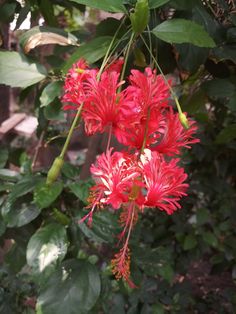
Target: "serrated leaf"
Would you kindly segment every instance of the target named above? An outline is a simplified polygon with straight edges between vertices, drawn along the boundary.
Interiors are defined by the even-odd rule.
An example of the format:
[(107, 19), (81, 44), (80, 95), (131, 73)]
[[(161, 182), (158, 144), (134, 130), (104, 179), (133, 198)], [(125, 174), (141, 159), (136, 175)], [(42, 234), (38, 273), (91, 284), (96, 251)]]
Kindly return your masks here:
[(152, 9), (160, 7), (169, 2), (171, 0), (149, 0), (149, 8)]
[(123, 0), (83, 0), (71, 0), (74, 2), (88, 6), (93, 8), (110, 12), (121, 12), (125, 13), (126, 11), (126, 10), (123, 4)]
[(169, 43), (189, 43), (201, 47), (207, 47), (212, 48), (216, 46), (213, 40), (205, 30), (202, 26), (192, 21), (184, 19), (179, 19), (174, 19), (168, 20), (163, 22), (157, 26), (152, 30), (153, 34), (160, 39)]
[(56, 44), (64, 46), (69, 45), (74, 45), (78, 46), (77, 38), (73, 35), (61, 29), (50, 27), (40, 26), (36, 26), (31, 29), (23, 34), (20, 38), (20, 44), (24, 50), (26, 54), (30, 52), (30, 50), (31, 50), (38, 46), (49, 44)]
[(0, 83), (3, 84), (8, 85), (12, 87), (18, 87), (25, 88), (36, 83), (37, 83), (45, 78), (47, 74), (45, 67), (40, 64), (31, 62), (21, 55), (20, 53), (11, 51), (0, 51)]
[(95, 38), (89, 42), (80, 46), (65, 63), (62, 68), (63, 71), (66, 72), (71, 68), (72, 64), (73, 64), (79, 60), (77, 59), (83, 58), (89, 63), (93, 63), (97, 61), (103, 57), (105, 55), (108, 48), (111, 42), (112, 38), (111, 36), (101, 36), (103, 37), (99, 37)]
[(214, 99), (226, 98), (230, 98), (236, 92), (236, 88), (234, 84), (228, 79), (221, 79), (217, 78), (207, 82), (202, 85), (203, 88), (206, 92), (208, 96)]
[(130, 18), (132, 27), (134, 33), (138, 34), (142, 33), (147, 26), (149, 21), (149, 11), (148, 0), (137, 0), (134, 11), (135, 12), (130, 14)]
[(73, 314), (81, 314), (88, 313), (90, 309), (94, 306), (100, 294), (101, 284), (98, 272), (95, 266), (85, 261), (72, 259), (74, 260), (69, 260), (63, 263), (61, 268), (52, 274), (41, 292), (37, 301), (36, 313), (51, 314), (53, 313), (62, 314), (68, 313)]
[(40, 98), (41, 107), (44, 107), (49, 105), (55, 98), (60, 96), (61, 92), (62, 83), (58, 81), (54, 81), (54, 82), (49, 83), (43, 90), (41, 95)]
[(63, 183), (61, 182), (56, 182), (49, 186), (44, 183), (40, 183), (36, 188), (34, 192), (34, 201), (40, 209), (46, 208), (50, 206), (57, 198), (61, 193), (63, 188)]
[(58, 262), (62, 261), (66, 254), (68, 245), (66, 231), (65, 227), (61, 225), (54, 223), (55, 224), (50, 224), (43, 227), (37, 230), (35, 234), (32, 236), (28, 244), (26, 253), (27, 261), (28, 265), (32, 268), (34, 272), (39, 272), (39, 273), (43, 272), (46, 268), (51, 270), (55, 268)]

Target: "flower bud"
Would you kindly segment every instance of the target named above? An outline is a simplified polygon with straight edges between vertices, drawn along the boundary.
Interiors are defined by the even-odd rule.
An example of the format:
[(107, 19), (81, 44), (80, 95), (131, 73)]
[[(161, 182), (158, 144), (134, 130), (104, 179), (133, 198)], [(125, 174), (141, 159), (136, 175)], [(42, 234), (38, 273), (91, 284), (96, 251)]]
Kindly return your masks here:
[(185, 129), (189, 129), (189, 125), (188, 120), (185, 114), (181, 112), (180, 114), (179, 112), (179, 119), (181, 123), (181, 124)]
[(56, 181), (61, 171), (62, 165), (63, 167), (64, 162), (63, 158), (59, 156), (54, 161), (49, 171), (48, 172), (46, 183), (47, 185), (51, 185), (52, 183)]

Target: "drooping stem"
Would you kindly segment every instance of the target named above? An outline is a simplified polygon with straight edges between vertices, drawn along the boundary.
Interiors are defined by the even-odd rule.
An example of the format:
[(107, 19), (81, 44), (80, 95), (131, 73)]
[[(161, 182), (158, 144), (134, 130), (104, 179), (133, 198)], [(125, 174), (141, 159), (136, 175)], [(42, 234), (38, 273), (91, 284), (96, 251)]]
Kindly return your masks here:
[(72, 123), (69, 131), (64, 145), (61, 152), (60, 157), (60, 158), (64, 159), (65, 154), (68, 148), (72, 135), (77, 123), (79, 120), (83, 105), (84, 104), (81, 104)]

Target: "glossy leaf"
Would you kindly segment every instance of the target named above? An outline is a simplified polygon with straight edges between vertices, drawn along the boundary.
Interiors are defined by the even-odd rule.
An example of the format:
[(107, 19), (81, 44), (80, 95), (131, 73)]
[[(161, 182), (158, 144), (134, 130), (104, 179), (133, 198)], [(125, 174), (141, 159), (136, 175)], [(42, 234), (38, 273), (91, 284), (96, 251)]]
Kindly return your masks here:
[(44, 107), (49, 105), (55, 98), (60, 96), (61, 92), (61, 86), (62, 86), (61, 82), (57, 81), (52, 81), (54, 82), (49, 83), (43, 90), (41, 95), (40, 98), (41, 107)]
[(49, 314), (55, 313), (60, 314), (70, 313), (71, 314), (82, 314), (87, 313), (95, 304), (100, 294), (101, 286), (99, 275), (95, 266), (85, 261), (73, 259), (74, 260), (68, 260), (62, 264), (61, 268), (52, 274), (39, 296), (37, 303), (37, 308), (36, 313)]
[(93, 8), (110, 12), (121, 12), (125, 13), (126, 11), (126, 10), (123, 4), (123, 0), (71, 0), (74, 2), (88, 6)]
[(62, 182), (56, 182), (52, 184), (54, 185), (49, 186), (44, 183), (39, 184), (36, 188), (34, 192), (34, 201), (38, 206), (40, 209), (46, 208), (52, 204), (62, 192), (63, 186)]
[(30, 267), (32, 267), (33, 271), (38, 272), (43, 272), (46, 268), (51, 270), (55, 268), (58, 263), (63, 260), (67, 251), (68, 242), (67, 239), (66, 230), (64, 226), (53, 223), (55, 224), (50, 224), (43, 227), (37, 230), (35, 234), (31, 238), (27, 247), (27, 262)]
[(202, 26), (192, 21), (183, 19), (172, 19), (161, 23), (152, 30), (153, 34), (160, 39), (167, 42), (172, 43), (190, 43), (197, 46), (202, 47), (209, 47), (211, 48), (216, 46), (213, 40), (204, 29)]
[[(117, 217), (118, 216), (113, 213), (107, 212), (102, 212), (98, 213), (94, 213), (93, 218), (93, 222), (91, 227), (87, 226), (87, 222), (82, 223), (78, 223), (78, 226), (85, 236), (94, 241), (98, 242), (113, 243), (117, 240), (116, 238), (120, 230), (120, 229), (117, 222)], [(80, 214), (78, 218), (78, 222), (82, 217), (88, 213), (89, 212), (82, 211), (84, 212)]]
[(40, 64), (31, 62), (21, 55), (20, 53), (11, 51), (0, 51), (0, 84), (10, 85), (12, 87), (18, 87), (25, 88), (38, 82), (42, 81), (46, 76), (47, 72), (44, 66)]
[(6, 201), (5, 205), (4, 203), (1, 209), (3, 218), (5, 222), (8, 227), (20, 227), (25, 225), (37, 218), (41, 211), (39, 207), (32, 203), (24, 201), (24, 199), (18, 199), (13, 203)]

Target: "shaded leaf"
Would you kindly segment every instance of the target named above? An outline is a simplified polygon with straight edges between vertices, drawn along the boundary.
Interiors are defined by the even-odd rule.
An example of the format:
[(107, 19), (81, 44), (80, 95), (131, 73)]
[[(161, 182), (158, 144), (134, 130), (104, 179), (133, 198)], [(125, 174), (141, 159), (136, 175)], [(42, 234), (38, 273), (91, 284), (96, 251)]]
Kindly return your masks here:
[(54, 269), (58, 263), (58, 262), (62, 261), (65, 256), (67, 249), (68, 244), (67, 239), (66, 230), (64, 226), (53, 223), (55, 224), (50, 224), (43, 227), (37, 230), (36, 232), (31, 238), (28, 244), (26, 253), (28, 265), (32, 267), (33, 271), (38, 272), (43, 272), (47, 268)]
[[(91, 227), (88, 227), (86, 223), (78, 223), (78, 226), (85, 236), (89, 238), (94, 241), (98, 242), (113, 243), (117, 240), (116, 237), (120, 230), (119, 226), (117, 222), (117, 217), (118, 216), (113, 213), (109, 212), (105, 212), (101, 211), (103, 212), (95, 213), (93, 216), (93, 222)], [(78, 216), (78, 220), (79, 220), (85, 215), (89, 212), (88, 211), (84, 211)]]
[(125, 13), (126, 11), (126, 10), (123, 4), (123, 0), (83, 0), (72, 0), (72, 1), (77, 3), (86, 5), (93, 8), (110, 12), (121, 12)]
[(218, 243), (218, 241), (215, 235), (211, 232), (206, 232), (202, 235), (203, 237), (203, 239), (206, 243), (210, 245), (210, 246), (217, 247)]
[(42, 80), (46, 77), (47, 73), (45, 67), (40, 64), (31, 62), (21, 55), (20, 53), (11, 51), (5, 52), (7, 51), (0, 51), (0, 84), (10, 85), (12, 87), (19, 87), (24, 88), (34, 84)]
[(1, 209), (3, 218), (8, 227), (20, 227), (25, 225), (32, 221), (40, 214), (41, 210), (39, 207), (32, 203), (27, 202), (21, 199), (22, 200), (18, 199), (13, 203), (12, 203), (8, 201), (4, 204), (3, 205)]
[(169, 2), (171, 0), (149, 0), (149, 8), (152, 9), (160, 7)]
[(0, 168), (6, 167), (5, 166), (8, 159), (9, 153), (7, 148), (2, 148), (1, 146), (0, 151)]
[(55, 98), (60, 96), (61, 92), (62, 83), (58, 81), (54, 81), (54, 82), (49, 83), (43, 90), (41, 95), (40, 98), (41, 107), (44, 107), (49, 105)]
[(192, 21), (183, 19), (172, 19), (161, 23), (152, 30), (153, 34), (160, 39), (167, 42), (172, 43), (190, 43), (197, 46), (202, 47), (215, 47), (215, 44), (213, 40), (204, 29), (202, 26)]
[(61, 182), (56, 182), (49, 186), (44, 183), (40, 183), (36, 188), (34, 192), (34, 202), (38, 205), (40, 209), (46, 208), (52, 204), (57, 198), (61, 193), (63, 188), (63, 183)]
[(37, 301), (36, 313), (51, 314), (53, 313), (62, 314), (68, 313), (73, 314), (78, 314), (87, 313), (95, 304), (100, 294), (101, 286), (99, 275), (95, 266), (86, 261), (73, 259), (74, 260), (69, 260), (63, 263), (60, 269), (53, 273), (47, 282)]
[(192, 235), (187, 235), (184, 240), (184, 242), (183, 246), (184, 250), (190, 250), (194, 248), (195, 246), (196, 248), (197, 242), (196, 238)]
[(112, 38), (111, 36), (101, 36), (103, 37), (99, 37), (95, 38), (89, 42), (80, 46), (72, 55), (66, 62), (63, 67), (63, 71), (67, 72), (72, 65), (73, 64), (79, 60), (77, 59), (84, 58), (88, 63), (93, 63), (97, 61), (102, 58), (105, 54), (111, 42)]
[(236, 138), (236, 124), (233, 124), (229, 125), (222, 130), (221, 131), (217, 136), (215, 140), (215, 143), (218, 144), (222, 144), (230, 142)]
[(68, 185), (68, 186), (72, 193), (74, 193), (83, 203), (87, 204), (87, 200), (89, 195), (89, 190), (92, 185), (92, 183), (91, 181), (85, 182), (87, 181), (82, 181), (78, 182), (75, 182)]

